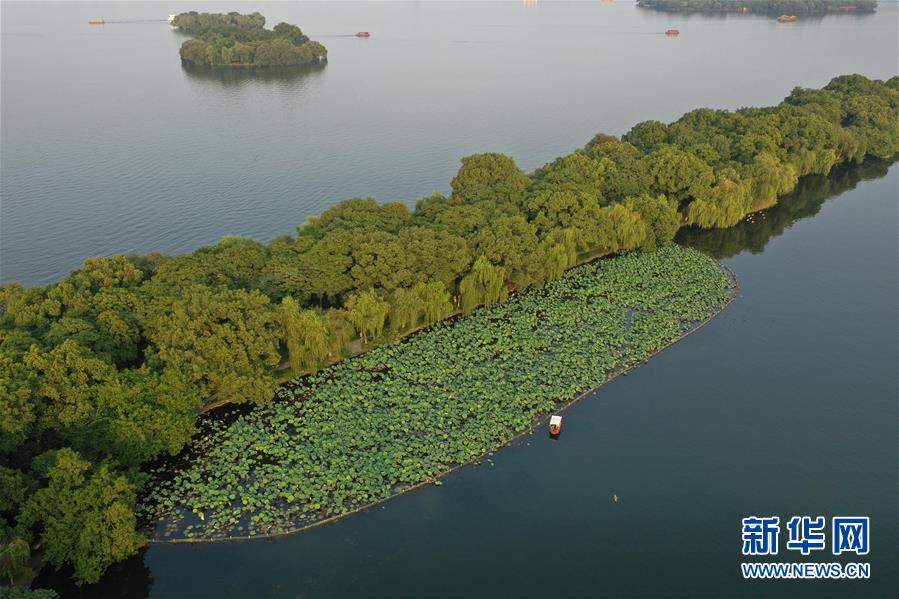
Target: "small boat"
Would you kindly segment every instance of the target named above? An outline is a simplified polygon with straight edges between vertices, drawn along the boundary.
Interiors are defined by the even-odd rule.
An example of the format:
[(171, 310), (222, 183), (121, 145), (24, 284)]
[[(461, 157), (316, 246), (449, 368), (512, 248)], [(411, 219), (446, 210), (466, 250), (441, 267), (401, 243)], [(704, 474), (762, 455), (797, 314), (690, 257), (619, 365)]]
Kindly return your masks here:
[(367, 31), (362, 31), (355, 33), (356, 37), (365, 38), (370, 37), (371, 34)]
[(797, 17), (794, 15), (782, 15), (778, 17), (777, 21), (782, 23), (787, 22), (793, 22), (797, 20)]
[(100, 25), (105, 24), (105, 20), (103, 19), (91, 19), (87, 22), (92, 25)]
[(675, 29), (669, 29), (665, 31), (665, 35), (672, 36), (676, 36), (680, 34), (679, 30)]
[(554, 436), (560, 434), (562, 426), (562, 417), (558, 415), (554, 415), (550, 417), (549, 426), (549, 433)]
[(173, 23), (177, 15), (173, 14), (169, 14), (168, 17), (168, 21), (171, 25)]

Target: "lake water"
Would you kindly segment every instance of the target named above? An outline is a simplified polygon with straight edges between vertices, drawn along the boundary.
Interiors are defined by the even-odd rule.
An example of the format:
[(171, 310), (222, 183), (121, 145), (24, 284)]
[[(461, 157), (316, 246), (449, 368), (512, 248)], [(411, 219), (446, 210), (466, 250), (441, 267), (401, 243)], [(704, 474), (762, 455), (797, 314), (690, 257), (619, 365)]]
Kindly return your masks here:
[[(85, 257), (121, 253), (184, 253), (233, 233), (269, 240), (342, 199), (358, 195), (410, 202), (433, 191), (446, 191), (463, 155), (485, 151), (505, 151), (529, 171), (584, 144), (598, 131), (620, 134), (642, 119), (672, 120), (699, 106), (734, 108), (778, 103), (794, 85), (821, 86), (835, 75), (856, 72), (883, 79), (897, 74), (897, 4), (884, 1), (877, 15), (832, 17), (780, 24), (768, 17), (731, 15), (727, 17), (678, 16), (637, 9), (632, 3), (574, 3), (202, 3), (206, 11), (261, 11), (272, 25), (282, 20), (296, 24), (329, 47), (330, 62), (325, 68), (286, 78), (195, 75), (181, 67), (177, 51), (184, 38), (158, 19), (197, 7), (193, 4), (164, 2), (69, 3), (2, 3), (2, 69), (0, 158), (0, 282), (50, 283), (79, 266)], [(87, 24), (89, 18), (154, 22)], [(661, 33), (671, 26), (682, 31), (672, 39)], [(359, 29), (373, 32), (370, 39), (352, 37)]]
[[(899, 595), (897, 344), (897, 205), (899, 166), (867, 165), (809, 181), (765, 216), (723, 232), (681, 232), (680, 241), (720, 256), (742, 284), (738, 299), (706, 327), (569, 409), (559, 442), (538, 434), (446, 479), (442, 486), (424, 488), (342, 521), (279, 540), (199, 545), (154, 545), (111, 570), (98, 585), (75, 590), (48, 567), (38, 581), (72, 596), (109, 597), (413, 596), (420, 597), (506, 596), (893, 597)], [(345, 196), (362, 195), (408, 200), (447, 187), (461, 155), (488, 150), (508, 152), (529, 170), (582, 144), (599, 130), (620, 134), (641, 118), (674, 119), (688, 109), (776, 103), (796, 84), (820, 87), (836, 74), (858, 72), (881, 79), (897, 74), (897, 5), (883, 2), (876, 16), (808, 19), (783, 27), (764, 17), (685, 17), (644, 12), (627, 3), (537, 4), (203, 4), (203, 10), (252, 10), (299, 25), (330, 48), (327, 67), (290, 78), (215, 77), (186, 72), (176, 58), (180, 37), (161, 22), (87, 27), (87, 18), (150, 19), (196, 7), (164, 3), (2, 5), (2, 281), (48, 282), (64, 274), (88, 255), (156, 250), (184, 252), (232, 232), (270, 239)], [(753, 582), (740, 578), (740, 518), (749, 515), (869, 515), (872, 522), (871, 581)], [(682, 30), (675, 40), (658, 34), (670, 26)], [(372, 38), (333, 37), (366, 29)], [(779, 561), (801, 559), (782, 550)]]

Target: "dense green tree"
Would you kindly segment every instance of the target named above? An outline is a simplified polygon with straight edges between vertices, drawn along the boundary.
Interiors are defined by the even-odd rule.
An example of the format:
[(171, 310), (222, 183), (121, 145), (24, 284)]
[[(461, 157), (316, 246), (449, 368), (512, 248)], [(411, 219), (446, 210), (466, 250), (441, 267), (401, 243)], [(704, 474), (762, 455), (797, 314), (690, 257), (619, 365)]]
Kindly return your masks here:
[(37, 374), (20, 360), (0, 353), (0, 454), (12, 451), (26, 440), (36, 423), (43, 406), (34, 400), (34, 392), (38, 383)]
[(49, 351), (41, 351), (34, 347), (24, 356), (24, 364), (38, 376), (34, 395), (39, 412), (39, 425), (42, 430), (54, 431), (69, 443), (83, 449), (96, 446), (95, 427), (98, 416), (97, 409), (99, 388), (117, 377), (115, 368), (72, 340), (68, 340)]
[(419, 282), (440, 281), (448, 291), (454, 289), (457, 282), (471, 265), (471, 252), (465, 240), (461, 237), (430, 228), (420, 227), (409, 227), (398, 234), (398, 241), (411, 259), (412, 278)]
[(164, 454), (176, 455), (196, 431), (196, 416), (203, 403), (203, 397), (189, 377), (176, 368), (166, 368), (160, 373), (143, 366), (137, 369), (122, 370), (117, 376), (99, 387), (97, 391), (97, 419), (93, 449), (98, 455), (107, 452), (123, 465), (135, 466)]
[(660, 146), (667, 143), (668, 139), (668, 129), (667, 125), (661, 122), (653, 120), (648, 120), (635, 124), (622, 138), (622, 140), (634, 146), (644, 153), (648, 153)]
[(534, 176), (534, 191), (565, 191), (590, 195), (596, 198), (597, 203), (602, 204), (605, 169), (603, 163), (594, 159), (579, 151), (560, 158), (537, 171)]
[(264, 403), (270, 399), (276, 385), (270, 371), (279, 364), (279, 318), (269, 299), (258, 291), (223, 290), (197, 285), (185, 291), (184, 296), (156, 298), (148, 304), (141, 317), (147, 339), (152, 343), (150, 354), (153, 363), (159, 363), (184, 371), (205, 395), (216, 401)]
[(520, 170), (512, 158), (499, 153), (484, 153), (469, 156), (462, 159), (462, 165), (451, 183), (452, 195), (455, 200), (467, 203), (489, 203), (497, 211), (515, 214), (523, 203), (525, 193), (531, 182), (529, 177)]
[(656, 194), (663, 194), (677, 201), (682, 206), (692, 199), (705, 196), (714, 181), (714, 174), (712, 168), (693, 153), (668, 146), (653, 153), (649, 158), (649, 170), (652, 180), (652, 192)]
[(882, 159), (889, 159), (899, 151), (899, 121), (896, 117), (895, 110), (891, 108), (887, 101), (879, 96), (874, 94), (850, 97), (846, 102), (846, 113), (845, 123), (858, 137), (865, 149), (866, 153)]
[(676, 203), (663, 196), (654, 197), (647, 194), (629, 198), (624, 204), (629, 208), (637, 212), (646, 226), (644, 239), (641, 247), (645, 250), (651, 250), (658, 246), (672, 241), (681, 224), (681, 218), (678, 212)]
[(604, 171), (603, 182), (603, 197), (606, 202), (614, 202), (643, 193), (650, 187), (651, 181), (645, 162), (641, 156), (640, 151), (632, 144), (605, 136), (598, 139), (594, 138), (588, 146), (588, 153), (602, 165)]
[(27, 500), (19, 517), (20, 526), (39, 529), (45, 559), (57, 568), (68, 562), (74, 567), (75, 579), (78, 584), (96, 582), (108, 566), (135, 553), (147, 541), (135, 531), (136, 521), (134, 510), (136, 499), (135, 487), (125, 477), (115, 473), (106, 463), (94, 468), (75, 451), (65, 448), (54, 452), (52, 464), (46, 474), (47, 483)]
[(274, 255), (266, 267), (277, 284), (282, 295), (291, 295), (301, 299), (316, 298), (320, 300), (324, 298), (335, 298), (352, 289), (354, 284), (350, 271), (353, 264), (352, 252), (355, 236), (353, 232), (334, 230), (319, 241), (301, 237), (292, 248), (286, 249)]
[(475, 239), (475, 245), (477, 253), (484, 256), (493, 264), (502, 268), (506, 273), (507, 278), (514, 282), (517, 288), (522, 289), (543, 282), (542, 265), (532, 258), (537, 255), (539, 242), (535, 226), (522, 216), (500, 216), (481, 229)]
[(279, 22), (272, 30), (264, 29), (265, 18), (257, 13), (242, 15), (236, 13), (220, 14), (198, 13), (183, 13), (175, 17), (173, 23), (180, 31), (198, 36), (183, 43), (179, 53), (183, 62), (197, 66), (235, 65), (264, 67), (300, 65), (327, 59), (327, 51), (322, 44), (310, 40), (297, 26)]
[(545, 236), (556, 230), (567, 229), (573, 232), (578, 250), (588, 250), (596, 245), (596, 223), (599, 217), (600, 207), (597, 197), (588, 193), (571, 191), (544, 191), (535, 193), (531, 196), (528, 205), (529, 215), (540, 235)]

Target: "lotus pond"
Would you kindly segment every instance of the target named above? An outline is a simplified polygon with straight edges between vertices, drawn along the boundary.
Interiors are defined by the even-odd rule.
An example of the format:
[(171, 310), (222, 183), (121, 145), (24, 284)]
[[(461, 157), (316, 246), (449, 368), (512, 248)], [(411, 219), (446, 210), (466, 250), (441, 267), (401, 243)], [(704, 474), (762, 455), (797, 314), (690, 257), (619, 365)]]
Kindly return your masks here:
[(653, 252), (628, 254), (577, 267), (546, 288), (527, 292), (463, 318), (442, 322), (399, 343), (385, 345), (283, 387), (270, 405), (254, 409), (234, 419), (210, 420), (180, 458), (155, 470), (141, 509), (145, 521), (158, 523), (154, 535), (160, 539), (211, 539), (282, 534), (343, 514), (438, 478), (449, 470), (503, 446), (555, 410), (678, 340), (722, 309), (734, 295), (735, 281), (715, 261), (699, 252), (672, 245)]

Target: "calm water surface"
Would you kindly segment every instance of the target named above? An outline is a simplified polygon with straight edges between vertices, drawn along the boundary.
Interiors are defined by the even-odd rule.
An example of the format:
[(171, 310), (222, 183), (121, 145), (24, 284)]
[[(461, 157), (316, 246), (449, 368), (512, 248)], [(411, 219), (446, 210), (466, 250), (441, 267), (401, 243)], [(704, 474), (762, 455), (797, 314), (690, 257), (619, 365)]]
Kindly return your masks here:
[[(897, 410), (897, 202), (899, 166), (868, 165), (810, 181), (764, 217), (725, 232), (682, 232), (680, 242), (709, 251), (737, 273), (742, 289), (736, 301), (708, 326), (569, 410), (562, 440), (553, 443), (539, 434), (445, 480), (343, 521), (280, 540), (203, 545), (155, 546), (112, 568), (99, 585), (75, 590), (48, 568), (37, 583), (59, 587), (64, 596), (195, 597), (327, 596), (432, 597), (508, 596), (891, 597), (899, 596)], [(620, 134), (641, 118), (669, 120), (698, 105), (720, 107), (776, 103), (796, 84), (819, 87), (836, 74), (855, 71), (883, 79), (897, 73), (897, 7), (885, 2), (876, 16), (803, 20), (785, 28), (760, 17), (684, 17), (644, 12), (624, 3), (549, 4), (203, 4), (204, 10), (260, 10), (273, 22), (294, 21), (329, 46), (331, 62), (324, 68), (287, 78), (188, 73), (178, 63), (179, 36), (162, 23), (118, 24), (89, 28), (87, 18), (150, 19), (195, 8), (194, 4), (2, 4), (2, 279), (41, 284), (63, 275), (90, 254), (190, 250), (232, 232), (270, 239), (341, 198), (357, 195), (406, 200), (447, 187), (461, 155), (484, 150), (507, 151), (529, 170), (582, 144), (597, 130)], [(871, 581), (749, 583), (740, 578), (740, 518), (748, 514), (869, 515), (872, 520)], [(658, 34), (670, 26), (683, 32), (676, 40)], [(370, 30), (373, 38), (330, 37)]]
[[(182, 69), (177, 50), (185, 38), (160, 21), (89, 26), (89, 18), (113, 20), (165, 19), (166, 15), (196, 8), (195, 4), (166, 2), (58, 3), (3, 2), (0, 164), (0, 282), (49, 283), (79, 266), (85, 257), (118, 253), (187, 252), (232, 233), (269, 240), (347, 196), (409, 201), (437, 190), (445, 192), (462, 156), (483, 151), (507, 152), (528, 171), (584, 144), (597, 131), (620, 134), (642, 119), (670, 120), (699, 106), (734, 108), (778, 103), (794, 85), (822, 86), (834, 75), (855, 72), (885, 79), (897, 73), (897, 4), (886, 1), (876, 15), (804, 19), (784, 26), (765, 16), (687, 17), (639, 10), (631, 3), (330, 3), (203, 3), (203, 11), (261, 11), (272, 25), (282, 20), (298, 24), (330, 49), (327, 67), (291, 77), (253, 78), (196, 74)], [(660, 33), (671, 26), (683, 32), (675, 40)], [(373, 32), (369, 40), (351, 37), (359, 29)]]

